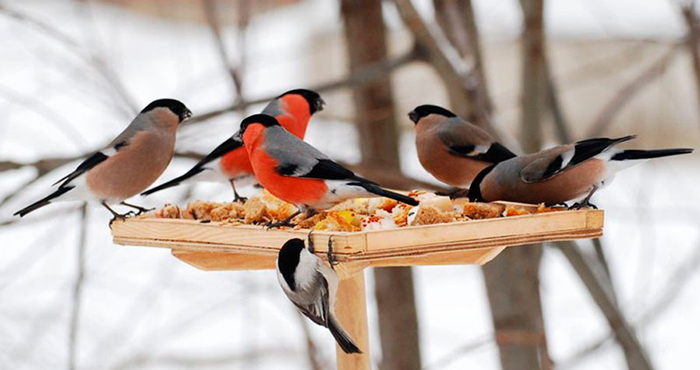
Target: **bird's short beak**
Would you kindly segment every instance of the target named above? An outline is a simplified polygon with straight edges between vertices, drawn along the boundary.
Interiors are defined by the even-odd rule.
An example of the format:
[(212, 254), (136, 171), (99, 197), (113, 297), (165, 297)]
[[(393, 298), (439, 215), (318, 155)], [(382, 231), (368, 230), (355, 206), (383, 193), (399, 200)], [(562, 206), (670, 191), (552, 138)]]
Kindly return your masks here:
[(325, 103), (326, 104), (324, 100), (320, 98), (316, 101), (316, 111), (322, 111), (324, 107)]

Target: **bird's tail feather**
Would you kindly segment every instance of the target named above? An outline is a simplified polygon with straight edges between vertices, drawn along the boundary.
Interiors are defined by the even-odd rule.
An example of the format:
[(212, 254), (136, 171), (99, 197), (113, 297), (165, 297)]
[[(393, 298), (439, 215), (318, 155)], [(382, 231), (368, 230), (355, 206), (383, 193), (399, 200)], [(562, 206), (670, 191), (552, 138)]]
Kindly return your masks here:
[(367, 181), (358, 181), (349, 183), (349, 185), (354, 185), (359, 186), (363, 188), (369, 192), (377, 195), (385, 197), (413, 206), (417, 206), (418, 202), (414, 199), (408, 196), (397, 193), (384, 189), (377, 185), (371, 182)]
[(335, 339), (337, 343), (345, 353), (350, 354), (356, 353), (357, 354), (361, 354), (362, 352), (357, 346), (354, 342), (344, 331), (340, 326), (333, 316), (329, 316), (328, 328)]
[(674, 148), (672, 149), (646, 150), (625, 150), (612, 156), (611, 160), (617, 161), (632, 160), (638, 160), (656, 158), (684, 154), (692, 153), (694, 149), (688, 148)]
[(44, 198), (22, 209), (12, 215), (17, 216), (23, 217), (28, 214), (51, 203), (50, 201), (66, 193), (74, 188), (73, 186), (65, 186), (63, 187), (59, 187), (56, 191)]
[(142, 196), (146, 196), (165, 189), (180, 185), (183, 182), (195, 176), (206, 169), (202, 167), (196, 167), (191, 169), (186, 173), (167, 182), (155, 187), (141, 193)]

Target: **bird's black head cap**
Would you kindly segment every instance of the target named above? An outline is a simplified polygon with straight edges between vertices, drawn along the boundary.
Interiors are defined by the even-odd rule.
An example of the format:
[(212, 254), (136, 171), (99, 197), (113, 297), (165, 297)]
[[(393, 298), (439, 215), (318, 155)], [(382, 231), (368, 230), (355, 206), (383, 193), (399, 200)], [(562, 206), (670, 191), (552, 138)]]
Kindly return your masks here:
[(296, 269), (299, 263), (301, 251), (305, 248), (304, 243), (301, 239), (295, 238), (287, 241), (281, 248), (278, 255), (278, 268), (291, 290), (296, 290), (296, 285), (294, 275)]
[(179, 117), (179, 121), (182, 122), (192, 116), (192, 112), (181, 102), (175, 99), (159, 99), (152, 102), (143, 109), (140, 113), (146, 113), (154, 109), (159, 108), (167, 108)]
[(325, 103), (318, 93), (314, 91), (306, 89), (293, 89), (295, 90), (290, 90), (277, 97), (279, 98), (283, 97), (287, 95), (299, 95), (303, 97), (307, 102), (309, 104), (310, 114), (314, 115), (313, 114), (318, 111), (322, 111)]
[(257, 123), (261, 124), (265, 127), (280, 126), (279, 122), (273, 117), (265, 114), (254, 114), (244, 119), (241, 123), (239, 132), (242, 136), (249, 125)]
[(410, 120), (417, 124), (420, 119), (431, 114), (436, 114), (441, 115), (447, 117), (456, 117), (456, 114), (444, 108), (435, 105), (431, 105), (421, 105), (417, 107), (412, 111), (408, 115)]
[(477, 174), (477, 175), (471, 183), (469, 187), (468, 197), (470, 201), (475, 202), (486, 202), (482, 195), (480, 186), (485, 177), (495, 168), (497, 164), (494, 164), (488, 167), (487, 167)]

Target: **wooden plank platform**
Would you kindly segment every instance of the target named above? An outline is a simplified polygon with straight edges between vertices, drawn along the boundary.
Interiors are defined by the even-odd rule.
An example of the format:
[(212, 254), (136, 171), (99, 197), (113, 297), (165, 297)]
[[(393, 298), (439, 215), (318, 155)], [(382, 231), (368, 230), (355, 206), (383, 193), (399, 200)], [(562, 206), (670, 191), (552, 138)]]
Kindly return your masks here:
[[(329, 238), (333, 241), (334, 258), (340, 262), (335, 269), (341, 279), (336, 304), (337, 317), (347, 332), (365, 353), (358, 355), (347, 355), (337, 346), (338, 369), (370, 369), (369, 344), (364, 269), (368, 267), (461, 264), (483, 264), (489, 262), (507, 247), (539, 242), (598, 237), (602, 235), (604, 216), (603, 210), (574, 210), (444, 224), (405, 227), (397, 229), (359, 232), (330, 232), (316, 231), (311, 235), (318, 255), (325, 260)], [(264, 226), (234, 225), (216, 222), (204, 223), (192, 220), (145, 218), (134, 218), (112, 224), (112, 231), (115, 244), (170, 248), (175, 257), (202, 270), (232, 270), (273, 269), (279, 248), (290, 238), (307, 239), (310, 230), (277, 229), (268, 231)]]
[[(602, 233), (604, 214), (602, 210), (563, 211), (444, 224), (405, 227), (397, 229), (356, 232), (336, 232), (314, 231), (312, 236), (318, 256), (325, 259), (329, 237), (333, 240), (334, 258), (347, 268), (341, 270), (341, 277), (348, 276), (366, 267), (459, 264), (483, 264), (491, 260), (507, 246), (516, 246), (540, 242), (600, 237)], [(204, 223), (192, 220), (146, 218), (134, 219), (113, 223), (112, 233), (116, 244), (170, 248), (174, 256), (198, 268), (205, 270), (228, 270), (273, 269), (278, 249), (290, 238), (307, 239), (309, 230), (277, 229), (268, 231), (264, 226), (234, 225), (216, 222)]]

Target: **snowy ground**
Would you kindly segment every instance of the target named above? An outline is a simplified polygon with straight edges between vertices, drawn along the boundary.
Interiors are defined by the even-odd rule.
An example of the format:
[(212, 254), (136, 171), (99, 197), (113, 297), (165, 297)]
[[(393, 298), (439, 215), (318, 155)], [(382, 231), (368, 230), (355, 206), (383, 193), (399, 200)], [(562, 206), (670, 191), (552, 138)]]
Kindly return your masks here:
[[(79, 334), (79, 369), (167, 369), (185, 367), (216, 369), (299, 369), (306, 365), (300, 319), (279, 288), (272, 272), (202, 272), (173, 259), (167, 250), (114, 246), (106, 226), (109, 215), (100, 207), (90, 207), (83, 306)], [(680, 280), (675, 271), (698, 259), (700, 237), (697, 183), (700, 179), (697, 154), (684, 159), (653, 161), (623, 173), (595, 199), (606, 211), (605, 242), (621, 306), (635, 323), (660, 302), (669, 306), (637, 329), (659, 369), (688, 368), (695, 360), (700, 308), (698, 262), (672, 301), (665, 294)], [(83, 153), (112, 138), (131, 116), (95, 72), (72, 50), (30, 27), (0, 16), (0, 38), (4, 50), (0, 82), (0, 107), (4, 111), (0, 127), (0, 160), (30, 161), (47, 156), (67, 156)], [(97, 48), (124, 84), (137, 108), (156, 97), (171, 96), (184, 100), (196, 114), (226, 105), (233, 98), (207, 29), (195, 24), (174, 24), (164, 20), (122, 13), (117, 7), (93, 6), (92, 22), (82, 22), (85, 15), (74, 2), (4, 2), (53, 25), (80, 42), (80, 53)], [(75, 211), (39, 222), (45, 214), (76, 206), (67, 204), (40, 211), (10, 227), (0, 227), (0, 368), (35, 369), (65, 368), (80, 216)], [(430, 369), (498, 369), (498, 358), (480, 268), (466, 267), (420, 267), (415, 269), (424, 363)], [(299, 66), (294, 57), (312, 35), (337, 26), (337, 10), (331, 2), (311, 1), (284, 11), (276, 11), (252, 23), (251, 61), (245, 90), (252, 96), (267, 95), (308, 81), (312, 71)], [(579, 350), (607, 336), (608, 326), (560, 252), (547, 248), (542, 265), (542, 285), (549, 349), (560, 366)], [(332, 156), (353, 162), (356, 136), (351, 126), (322, 117), (311, 124), (307, 140)], [(181, 129), (179, 148), (207, 151), (238, 126), (233, 115), (205, 124)], [(644, 1), (633, 7), (643, 14), (631, 20), (614, 5), (598, 0), (625, 21), (614, 23), (619, 29), (646, 29), (678, 17), (657, 1)], [(596, 36), (594, 26), (573, 22), (583, 1), (565, 7), (553, 1), (552, 28), (566, 35), (567, 26), (584, 36)], [(585, 360), (566, 368), (579, 370), (625, 368), (620, 349), (610, 342)], [(30, 187), (0, 210), (0, 223), (21, 206), (44, 193), (73, 163)], [(477, 2), (477, 10), (503, 18), (500, 29), (508, 31), (517, 20), (512, 2)], [(404, 134), (401, 147), (404, 171), (414, 176), (430, 179), (417, 164), (411, 131)], [(14, 190), (33, 175), (29, 169), (0, 173), (0, 196)], [(220, 184), (194, 187), (193, 198), (229, 200), (229, 188)], [(330, 362), (335, 349), (328, 333), (313, 326), (312, 335)], [(184, 188), (141, 201), (151, 205), (181, 199)], [(169, 178), (186, 169), (190, 162), (177, 160), (162, 178)], [(302, 28), (289, 18), (312, 12), (328, 15), (309, 18)], [(373, 359), (379, 360), (378, 333), (372, 325)], [(370, 323), (376, 323), (374, 300), (370, 294)], [(662, 36), (675, 35), (681, 31), (671, 26), (663, 28)], [(271, 54), (289, 56), (289, 60), (265, 58)], [(286, 32), (293, 25), (299, 32)]]

